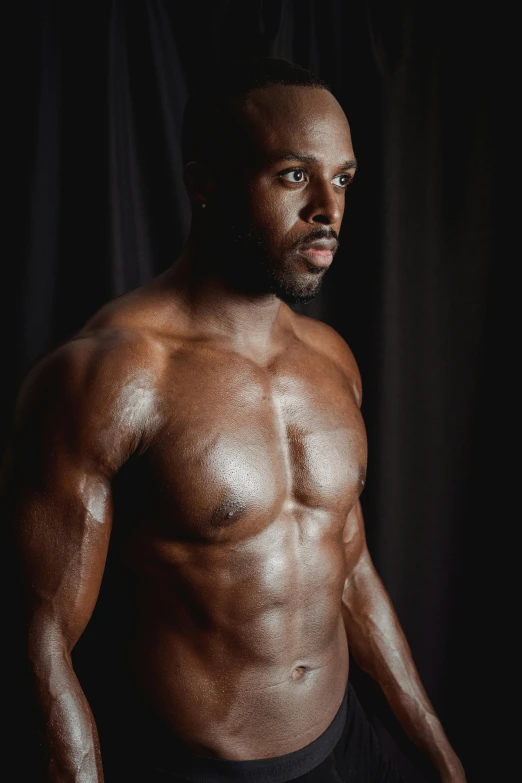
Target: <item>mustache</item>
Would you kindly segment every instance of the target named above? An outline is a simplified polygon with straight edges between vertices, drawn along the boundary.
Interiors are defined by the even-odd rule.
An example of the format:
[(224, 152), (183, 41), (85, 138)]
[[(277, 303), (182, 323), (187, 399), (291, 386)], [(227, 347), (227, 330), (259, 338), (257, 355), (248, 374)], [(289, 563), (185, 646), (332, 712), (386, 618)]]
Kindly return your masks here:
[(329, 240), (334, 239), (339, 246), (338, 234), (332, 229), (328, 230), (324, 229), (318, 229), (301, 236), (293, 242), (291, 248), (294, 249), (303, 244), (307, 244), (324, 239)]

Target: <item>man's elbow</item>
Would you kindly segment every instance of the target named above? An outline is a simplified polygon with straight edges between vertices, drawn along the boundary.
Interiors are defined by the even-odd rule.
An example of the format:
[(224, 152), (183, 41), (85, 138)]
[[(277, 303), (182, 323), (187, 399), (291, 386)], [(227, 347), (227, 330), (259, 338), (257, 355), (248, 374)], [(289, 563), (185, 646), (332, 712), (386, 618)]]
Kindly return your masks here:
[(27, 661), (31, 673), (37, 680), (46, 681), (55, 676), (56, 672), (64, 667), (68, 668), (72, 665), (70, 656), (72, 647), (61, 627), (59, 622), (43, 613), (39, 612), (29, 619), (27, 625), (25, 642)]

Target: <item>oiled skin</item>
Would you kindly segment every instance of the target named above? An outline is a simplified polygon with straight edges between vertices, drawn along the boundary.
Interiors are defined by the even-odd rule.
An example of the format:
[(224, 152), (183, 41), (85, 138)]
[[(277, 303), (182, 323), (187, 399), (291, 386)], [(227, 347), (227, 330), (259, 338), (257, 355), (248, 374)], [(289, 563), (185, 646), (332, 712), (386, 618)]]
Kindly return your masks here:
[[(406, 732), (431, 758), (444, 782), (461, 783), (466, 779), (419, 680), (406, 640), (367, 550), (359, 498), (364, 484), (367, 456), (359, 373), (349, 348), (329, 326), (295, 314), (272, 295), (243, 297), (214, 278), (191, 274), (198, 266), (198, 233), (205, 228), (195, 217), (189, 243), (179, 263), (147, 285), (105, 306), (76, 336), (40, 361), (28, 376), (20, 394), (12, 442), (3, 472), (9, 512), (14, 515), (28, 599), (28, 650), (47, 733), (50, 783), (102, 783), (102, 762), (94, 719), (71, 664), (70, 654), (92, 616), (103, 575), (113, 520), (112, 481), (132, 457), (147, 480), (140, 508), (147, 510), (123, 533), (125, 562), (134, 580), (129, 656), (135, 683), (154, 712), (170, 731), (201, 754), (230, 759), (249, 759), (281, 755), (305, 746), (325, 730), (341, 703), (348, 675), (348, 649), (379, 683)], [(263, 145), (293, 145), (321, 159), (305, 187), (265, 191), (275, 187), (264, 169), (255, 182), (259, 223), (272, 221), (275, 239), (293, 225), (341, 227), (344, 194), (330, 185), (339, 160), (354, 157), (346, 121), (329, 92), (271, 87), (270, 104), (292, 112), (272, 134), (263, 133)], [(194, 208), (214, 191), (187, 182)], [(271, 111), (261, 96), (256, 110)]]
[[(227, 758), (257, 758), (290, 752), (310, 742), (326, 728), (339, 707), (346, 686), (348, 655), (340, 604), (346, 572), (359, 554), (360, 541), (342, 544), (354, 523), (366, 465), (366, 438), (358, 404), (359, 376), (349, 352), (328, 328), (296, 316), (285, 305), (280, 317), (285, 326), (280, 349), (266, 366), (254, 363), (221, 341), (181, 330), (172, 336), (117, 325), (117, 312), (75, 340), (58, 350), (38, 372), (59, 375), (69, 392), (60, 396), (41, 470), (47, 514), (52, 500), (76, 519), (75, 539), (68, 530), (57, 542), (53, 524), (53, 560), (64, 564), (86, 613), (96, 598), (92, 574), (105, 554), (111, 526), (110, 477), (136, 447), (144, 452), (139, 461), (150, 477), (150, 494), (142, 499), (148, 514), (130, 534), (124, 558), (142, 578), (137, 596), (136, 636), (132, 653), (137, 677), (147, 695), (175, 733), (202, 752)], [(46, 610), (64, 616), (58, 602), (65, 586), (56, 584), (47, 570), (44, 585), (53, 598)], [(29, 526), (42, 512), (24, 485), (24, 515)], [(30, 569), (35, 573), (46, 543), (40, 534)], [(56, 472), (68, 492), (56, 491)], [(74, 470), (71, 450), (79, 462)]]

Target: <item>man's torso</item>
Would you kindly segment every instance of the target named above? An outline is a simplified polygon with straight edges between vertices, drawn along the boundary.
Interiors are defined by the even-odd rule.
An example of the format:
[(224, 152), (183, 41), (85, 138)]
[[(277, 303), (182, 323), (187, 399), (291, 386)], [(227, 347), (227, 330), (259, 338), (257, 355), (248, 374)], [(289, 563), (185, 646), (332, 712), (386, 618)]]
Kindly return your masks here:
[(137, 365), (120, 392), (125, 417), (132, 417), (140, 406), (151, 406), (154, 435), (133, 459), (135, 475), (139, 477), (139, 499), (133, 524), (123, 538), (122, 556), (129, 579), (133, 607), (130, 648), (131, 672), (147, 703), (166, 727), (200, 754), (240, 759), (259, 758), (292, 752), (316, 739), (328, 727), (344, 696), (348, 669), (348, 653), (340, 603), (346, 572), (343, 533), (347, 516), (362, 491), (366, 464), (366, 438), (350, 372), (297, 330), (288, 332), (281, 349), (267, 362), (259, 363), (237, 351), (226, 339), (197, 335), (161, 339), (162, 371), (152, 382)]

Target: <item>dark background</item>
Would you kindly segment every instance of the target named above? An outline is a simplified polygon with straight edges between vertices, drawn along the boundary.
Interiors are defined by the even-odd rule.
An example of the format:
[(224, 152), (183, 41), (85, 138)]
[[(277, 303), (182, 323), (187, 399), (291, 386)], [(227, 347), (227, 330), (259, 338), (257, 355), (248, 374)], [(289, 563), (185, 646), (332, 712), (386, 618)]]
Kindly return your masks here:
[[(8, 36), (14, 44), (6, 75), (14, 87), (9, 123), (15, 134), (8, 156), (16, 171), (8, 184), (9, 209), (6, 230), (17, 250), (3, 262), (2, 352), (5, 401), (1, 438), (8, 436), (13, 401), (22, 378), (37, 357), (74, 332), (102, 303), (141, 284), (173, 263), (188, 232), (189, 206), (181, 178), (180, 129), (189, 84), (224, 58), (260, 54), (287, 58), (312, 69), (329, 83), (348, 116), (360, 169), (349, 192), (339, 251), (319, 297), (299, 310), (332, 324), (351, 345), (362, 374), (369, 447), (368, 481), (363, 497), (369, 547), (404, 628), (426, 688), (472, 782), (511, 780), (502, 768), (508, 752), (494, 730), (505, 720), (502, 708), (485, 701), (498, 684), (504, 642), (493, 585), (499, 580), (501, 549), (495, 525), (501, 526), (498, 491), (504, 473), (494, 329), (501, 307), (503, 236), (499, 203), (502, 135), (499, 87), (505, 75), (499, 60), (498, 13), (457, 3), (318, 0), (227, 2), (56, 2), (20, 3)], [(359, 695), (387, 746), (413, 783), (430, 778), (414, 750), (405, 742), (379, 696), (361, 672), (353, 673)], [(26, 712), (11, 724), (17, 728), (29, 719)]]

